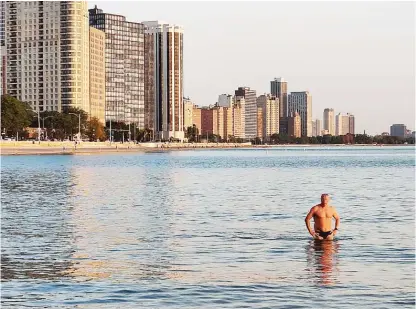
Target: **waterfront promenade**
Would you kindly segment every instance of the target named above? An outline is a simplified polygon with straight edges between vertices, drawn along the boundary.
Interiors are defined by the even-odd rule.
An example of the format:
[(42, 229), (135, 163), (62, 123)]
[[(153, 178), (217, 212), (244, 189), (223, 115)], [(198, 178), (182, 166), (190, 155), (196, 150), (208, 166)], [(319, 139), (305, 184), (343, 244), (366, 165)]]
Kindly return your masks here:
[(172, 150), (199, 149), (240, 148), (254, 147), (249, 143), (141, 143), (137, 144), (133, 143), (105, 142), (82, 142), (78, 143), (67, 141), (63, 142), (37, 141), (21, 141), (17, 142), (13, 141), (1, 141), (0, 144), (1, 155), (21, 155), (34, 154), (38, 155), (47, 154), (80, 154), (130, 152), (148, 152)]
[[(27, 141), (0, 141), (0, 155), (27, 155), (31, 154), (36, 155), (65, 154), (90, 154), (126, 152), (156, 152), (178, 150), (207, 149), (258, 148), (293, 147), (301, 148), (316, 147), (324, 147), (322, 148), (335, 147), (360, 146), (360, 147), (371, 146), (375, 146), (370, 144), (356, 144), (352, 145), (336, 144), (289, 144), (267, 145), (253, 145), (250, 143), (160, 143), (137, 143), (139, 144), (124, 142), (126, 143), (112, 142), (83, 142), (77, 143), (69, 141), (59, 142), (43, 141), (39, 142)], [(404, 144), (392, 145), (387, 144), (377, 146), (415, 146), (413, 145), (402, 145)]]

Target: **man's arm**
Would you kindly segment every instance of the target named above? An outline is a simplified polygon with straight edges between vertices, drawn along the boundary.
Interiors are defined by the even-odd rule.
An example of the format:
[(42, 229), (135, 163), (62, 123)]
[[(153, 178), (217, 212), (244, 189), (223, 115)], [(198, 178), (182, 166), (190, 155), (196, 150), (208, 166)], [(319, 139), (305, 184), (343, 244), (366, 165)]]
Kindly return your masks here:
[(308, 230), (308, 231), (313, 238), (314, 236), (314, 232), (312, 232), (312, 230), (310, 226), (309, 222), (313, 216), (315, 212), (316, 208), (316, 206), (315, 206), (311, 208), (305, 219), (305, 223)]
[(335, 230), (334, 228), (333, 234), (336, 234), (339, 228), (340, 224), (340, 218), (335, 208), (333, 206), (334, 213), (333, 211), (333, 216), (336, 221), (335, 224)]

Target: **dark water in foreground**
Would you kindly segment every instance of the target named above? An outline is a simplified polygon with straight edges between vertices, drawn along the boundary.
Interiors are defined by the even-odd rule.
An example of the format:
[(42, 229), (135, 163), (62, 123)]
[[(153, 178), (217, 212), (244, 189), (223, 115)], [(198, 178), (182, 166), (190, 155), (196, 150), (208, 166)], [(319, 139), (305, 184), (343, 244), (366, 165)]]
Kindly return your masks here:
[[(415, 147), (356, 148), (328, 148), (330, 149), (226, 150), (174, 152), (165, 153), (70, 156), (19, 156), (1, 157), (2, 308), (322, 308), (415, 308), (414, 173)], [(316, 243), (309, 238), (303, 220), (310, 207), (317, 203), (322, 192), (330, 193), (341, 217), (341, 228), (337, 241)]]

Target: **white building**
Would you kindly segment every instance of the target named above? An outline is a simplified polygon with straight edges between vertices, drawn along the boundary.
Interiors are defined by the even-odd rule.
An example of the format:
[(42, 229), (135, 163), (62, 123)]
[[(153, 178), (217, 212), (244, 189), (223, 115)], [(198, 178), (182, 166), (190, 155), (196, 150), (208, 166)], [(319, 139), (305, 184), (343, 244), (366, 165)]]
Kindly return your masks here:
[(233, 103), (233, 96), (228, 94), (220, 94), (218, 100), (218, 106), (223, 107), (232, 107)]
[(335, 116), (335, 136), (343, 135), (342, 132), (342, 119), (343, 121), (341, 113), (340, 113)]
[(336, 115), (336, 127), (335, 134), (336, 136), (341, 135), (345, 135), (349, 133), (354, 134), (354, 116), (348, 113), (346, 114), (348, 115), (343, 115), (340, 113)]
[(89, 112), (89, 24), (87, 6), (86, 1), (7, 1), (5, 7), (5, 22), (6, 26), (5, 37), (7, 60), (7, 78), (6, 85), (8, 94), (29, 103), (35, 111), (60, 111), (68, 107), (77, 107)]
[(326, 108), (325, 110), (324, 108), (323, 119), (323, 130), (327, 130), (329, 134), (334, 136), (335, 134), (335, 117), (334, 110), (331, 108)]
[(312, 121), (312, 136), (321, 136), (322, 134), (322, 129), (321, 120), (319, 119), (314, 120), (316, 121)]
[(265, 139), (269, 139), (271, 135), (275, 134), (275, 133), (279, 134), (279, 99), (276, 97), (268, 94), (266, 95), (262, 95), (257, 98), (257, 107), (261, 109), (262, 123), (261, 134), (257, 134)]
[(147, 120), (146, 127), (154, 130), (156, 138), (164, 139), (175, 138), (183, 140), (184, 136), (183, 86), (183, 27), (159, 21), (148, 21), (143, 23), (145, 27), (145, 113)]
[(289, 94), (288, 105), (288, 115), (294, 114), (293, 115), (297, 112), (299, 113), (301, 120), (301, 135), (309, 137), (312, 136), (312, 98), (311, 94), (307, 91), (301, 92), (292, 92)]

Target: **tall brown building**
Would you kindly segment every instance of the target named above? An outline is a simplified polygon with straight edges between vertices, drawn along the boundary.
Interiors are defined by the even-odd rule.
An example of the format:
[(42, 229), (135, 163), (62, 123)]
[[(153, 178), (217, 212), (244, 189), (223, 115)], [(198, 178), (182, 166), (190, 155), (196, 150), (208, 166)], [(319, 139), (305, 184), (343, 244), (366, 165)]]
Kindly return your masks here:
[(183, 100), (183, 31), (182, 27), (158, 21), (143, 22), (145, 27), (145, 111), (146, 127), (154, 130), (156, 139), (168, 139), (172, 137), (180, 139), (184, 139), (184, 121), (183, 117), (184, 113)]
[(201, 108), (201, 135), (214, 134), (218, 135), (218, 129), (217, 131), (218, 125), (218, 110), (214, 108)]
[(288, 135), (293, 137), (297, 138), (301, 137), (301, 118), (298, 112), (294, 112), (296, 113), (292, 113), (288, 119)]

